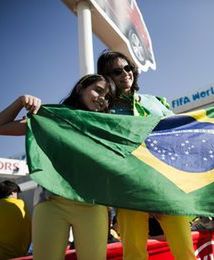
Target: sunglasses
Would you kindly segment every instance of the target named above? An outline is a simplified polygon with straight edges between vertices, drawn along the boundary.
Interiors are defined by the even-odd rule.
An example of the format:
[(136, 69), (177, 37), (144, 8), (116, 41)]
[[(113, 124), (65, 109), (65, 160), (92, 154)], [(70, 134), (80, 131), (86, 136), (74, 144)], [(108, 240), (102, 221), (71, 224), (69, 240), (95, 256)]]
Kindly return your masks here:
[(128, 72), (132, 71), (133, 69), (134, 68), (130, 65), (126, 65), (122, 68), (116, 68), (111, 71), (111, 74), (115, 76), (117, 76), (121, 75), (123, 71)]

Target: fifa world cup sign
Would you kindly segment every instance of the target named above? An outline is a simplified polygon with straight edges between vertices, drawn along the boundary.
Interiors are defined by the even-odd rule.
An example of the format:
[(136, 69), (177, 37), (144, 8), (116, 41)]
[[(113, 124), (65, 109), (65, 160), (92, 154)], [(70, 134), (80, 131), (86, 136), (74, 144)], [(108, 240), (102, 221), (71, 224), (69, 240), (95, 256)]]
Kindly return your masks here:
[[(132, 61), (136, 64), (140, 71), (146, 71), (150, 68), (155, 70), (156, 66), (151, 40), (147, 29), (141, 12), (137, 4), (136, 0), (88, 0), (84, 1), (90, 4), (91, 13), (92, 17), (92, 28), (94, 33), (112, 50), (121, 52), (128, 56)], [(76, 14), (76, 6), (80, 0), (63, 0), (68, 7)]]

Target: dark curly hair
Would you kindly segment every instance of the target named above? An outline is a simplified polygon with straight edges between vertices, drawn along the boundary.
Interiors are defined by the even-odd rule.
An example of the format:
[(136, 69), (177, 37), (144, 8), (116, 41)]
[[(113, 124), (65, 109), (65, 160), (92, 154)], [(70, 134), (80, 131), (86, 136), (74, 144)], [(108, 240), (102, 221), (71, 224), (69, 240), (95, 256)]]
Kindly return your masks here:
[(128, 65), (130, 65), (132, 68), (133, 75), (134, 77), (134, 81), (132, 87), (132, 92), (137, 91), (139, 90), (138, 83), (138, 78), (139, 74), (138, 69), (134, 63), (130, 61), (130, 59), (125, 55), (119, 52), (108, 50), (104, 50), (100, 56), (99, 57), (97, 63), (97, 73), (103, 75), (111, 76), (111, 69), (113, 64), (116, 59), (120, 58), (126, 61), (127, 61)]

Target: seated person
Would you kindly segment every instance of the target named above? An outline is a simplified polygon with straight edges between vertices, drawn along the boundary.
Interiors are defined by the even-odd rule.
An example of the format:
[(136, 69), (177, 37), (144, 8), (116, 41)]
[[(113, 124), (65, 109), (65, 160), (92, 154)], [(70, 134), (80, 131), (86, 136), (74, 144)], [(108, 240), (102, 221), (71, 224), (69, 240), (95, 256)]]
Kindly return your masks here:
[(149, 218), (149, 236), (151, 237), (163, 235), (163, 231), (161, 227), (159, 222), (157, 221), (155, 217), (151, 216)]
[(108, 228), (108, 244), (118, 242), (120, 241), (120, 237), (119, 237), (117, 224), (116, 215), (116, 209), (112, 207), (108, 207), (108, 225), (109, 223)]
[(113, 218), (112, 223), (111, 230), (110, 228), (110, 233), (115, 240), (115, 242), (121, 241), (120, 237), (118, 224), (117, 221), (116, 214)]
[(0, 183), (0, 259), (5, 260), (26, 255), (31, 241), (31, 219), (24, 200), (18, 199), (18, 193), (21, 192), (20, 187), (15, 183), (11, 181), (7, 180)]
[(214, 229), (214, 221), (212, 217), (206, 217), (200, 216), (202, 217), (198, 217), (194, 218), (190, 224), (191, 224), (191, 231), (201, 231), (206, 230), (213, 231)]

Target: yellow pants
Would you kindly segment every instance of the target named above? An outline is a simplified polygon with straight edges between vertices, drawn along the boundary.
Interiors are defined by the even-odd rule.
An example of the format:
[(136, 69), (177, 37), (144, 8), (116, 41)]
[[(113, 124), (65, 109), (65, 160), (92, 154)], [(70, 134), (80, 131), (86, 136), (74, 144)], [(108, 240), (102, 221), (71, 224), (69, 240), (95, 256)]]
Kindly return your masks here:
[[(147, 242), (149, 230), (149, 214), (144, 212), (122, 209), (117, 209), (117, 218), (119, 226), (120, 234), (122, 240), (123, 246), (123, 260), (148, 260), (147, 246)], [(157, 214), (155, 215), (161, 226), (164, 232), (165, 236), (175, 260), (195, 260), (194, 250), (188, 218), (184, 216), (174, 216)]]
[(68, 242), (70, 227), (72, 226), (73, 233), (78, 260), (102, 260), (106, 259), (107, 232), (108, 232), (108, 221), (107, 208), (100, 205), (93, 205), (75, 202), (74, 201), (65, 199), (57, 196), (53, 196), (47, 201), (38, 204), (34, 209), (33, 222), (33, 229), (32, 233), (33, 239), (33, 260), (64, 260), (65, 249)]

